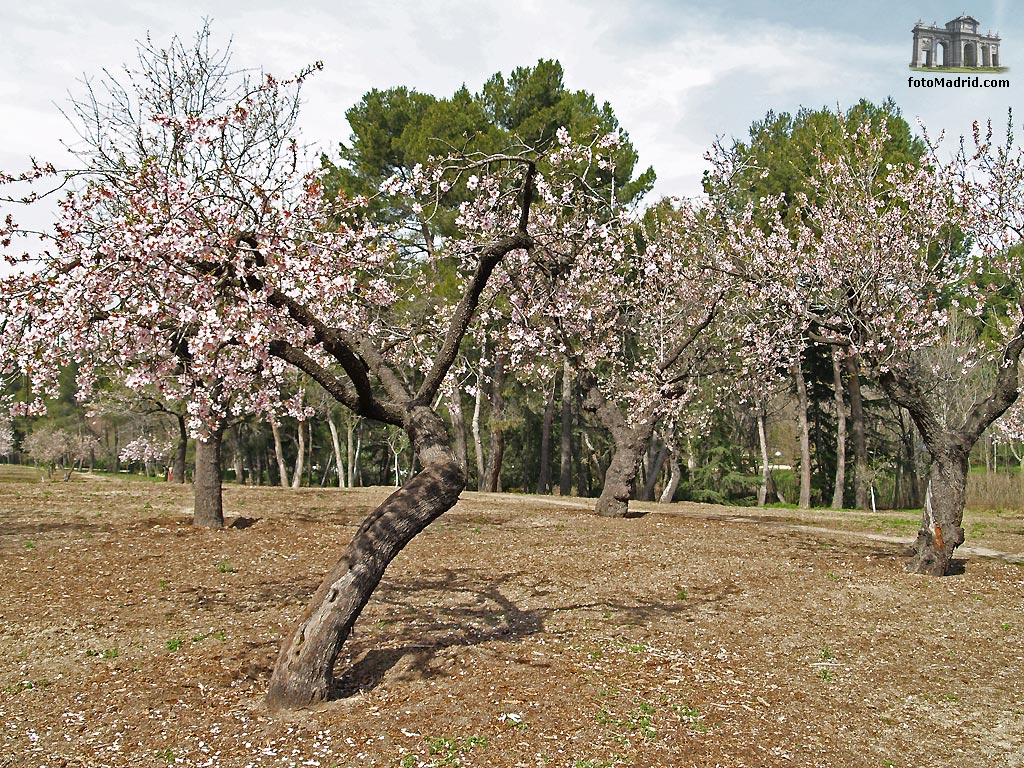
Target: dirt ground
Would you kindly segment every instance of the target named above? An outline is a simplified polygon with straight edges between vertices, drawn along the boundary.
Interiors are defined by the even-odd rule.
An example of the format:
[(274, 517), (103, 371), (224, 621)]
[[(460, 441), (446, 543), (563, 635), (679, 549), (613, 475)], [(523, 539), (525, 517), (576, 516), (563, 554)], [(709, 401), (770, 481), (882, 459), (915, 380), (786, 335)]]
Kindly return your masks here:
[(656, 511), (640, 519), (606, 521), (590, 514), (585, 500), (466, 493), (461, 503), (418, 538), (392, 566), (338, 663), (338, 697), (323, 707), (282, 717), (269, 714), (262, 699), (279, 641), (359, 520), (388, 489), (326, 490), (227, 488), (226, 509), (252, 524), (213, 533), (188, 525), (189, 492), (180, 486), (96, 477), (41, 483), (0, 475), (0, 573), (0, 767), (263, 766), (546, 766), (570, 768), (625, 766), (866, 766), (978, 768), (1024, 765), (1024, 515), (1018, 512), (969, 515), (963, 574), (941, 579), (906, 575), (901, 565), (917, 521), (913, 514), (741, 509), (687, 504), (639, 506)]

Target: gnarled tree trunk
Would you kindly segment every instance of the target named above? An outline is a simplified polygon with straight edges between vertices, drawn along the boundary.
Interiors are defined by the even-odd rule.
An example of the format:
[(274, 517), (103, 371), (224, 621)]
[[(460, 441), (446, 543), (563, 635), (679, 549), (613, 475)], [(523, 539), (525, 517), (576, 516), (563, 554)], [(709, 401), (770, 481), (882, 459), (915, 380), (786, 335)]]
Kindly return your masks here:
[(196, 441), (194, 487), (194, 525), (213, 528), (222, 528), (224, 523), (222, 497), (221, 456), (222, 434), (217, 430), (205, 439), (199, 437)]
[(335, 662), (360, 613), (380, 581), (388, 564), (415, 536), (456, 503), (465, 485), (465, 473), (448, 444), (448, 438), (443, 421), (429, 408), (420, 406), (410, 411), (405, 428), (423, 466), (422, 470), (389, 497), (365, 519), (337, 563), (326, 576), (300, 618), (289, 640), (282, 646), (271, 678), (267, 701), (271, 708), (306, 706), (327, 699), (331, 689)]
[(587, 383), (584, 406), (587, 410), (595, 413), (612, 435), (614, 450), (610, 465), (605, 473), (603, 488), (595, 509), (598, 515), (609, 517), (631, 517), (628, 504), (639, 467), (653, 432), (656, 419), (646, 414), (632, 427), (620, 410), (606, 399), (595, 382)]
[(925, 495), (922, 523), (914, 547), (915, 553), (907, 566), (908, 570), (915, 573), (940, 576), (949, 573), (954, 550), (964, 542), (964, 530), (961, 525), (965, 506), (968, 463), (968, 454), (952, 446), (944, 452), (933, 454)]

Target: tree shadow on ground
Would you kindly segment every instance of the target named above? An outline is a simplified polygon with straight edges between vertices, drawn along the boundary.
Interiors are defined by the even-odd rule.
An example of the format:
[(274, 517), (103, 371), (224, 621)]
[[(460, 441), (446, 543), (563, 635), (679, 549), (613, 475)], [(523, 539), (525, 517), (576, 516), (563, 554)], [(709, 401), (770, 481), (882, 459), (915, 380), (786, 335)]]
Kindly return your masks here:
[[(388, 614), (402, 617), (393, 622), (381, 622), (377, 624), (405, 624), (390, 647), (379, 647), (380, 633), (368, 633), (365, 640), (351, 645), (351, 662), (337, 671), (331, 699), (343, 699), (373, 689), (395, 670), (403, 678), (425, 680), (449, 674), (439, 656), (446, 649), (461, 646), (480, 646), (498, 643), (511, 646), (545, 631), (545, 622), (553, 613), (576, 612), (613, 616), (618, 625), (643, 625), (655, 619), (681, 617), (687, 619), (709, 604), (723, 602), (739, 592), (738, 588), (727, 588), (703, 597), (672, 601), (636, 601), (602, 600), (524, 609), (508, 596), (510, 583), (528, 574), (507, 574), (498, 578), (486, 577), (489, 583), (480, 588), (482, 570), (476, 569), (447, 569), (436, 577), (395, 580), (380, 588), (374, 599), (388, 608)], [(431, 601), (435, 593), (440, 599)], [(541, 597), (545, 592), (535, 591)]]

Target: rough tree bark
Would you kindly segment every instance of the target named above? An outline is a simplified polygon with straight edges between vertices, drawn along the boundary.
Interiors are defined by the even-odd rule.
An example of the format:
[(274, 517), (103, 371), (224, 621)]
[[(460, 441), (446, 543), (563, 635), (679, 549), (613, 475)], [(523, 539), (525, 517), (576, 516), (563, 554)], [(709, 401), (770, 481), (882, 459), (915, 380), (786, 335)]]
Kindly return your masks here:
[(584, 407), (595, 414), (612, 436), (614, 449), (611, 462), (605, 473), (603, 488), (595, 509), (598, 515), (609, 517), (621, 517), (640, 516), (645, 513), (631, 514), (628, 505), (635, 479), (655, 426), (655, 419), (645, 415), (634, 425), (630, 425), (620, 410), (606, 399), (594, 381), (584, 383), (585, 394)]
[(335, 662), (361, 611), (379, 583), (388, 564), (415, 536), (456, 503), (465, 483), (465, 474), (451, 449), (443, 420), (426, 406), (410, 408), (405, 427), (416, 448), (423, 469), (390, 496), (364, 520), (338, 561), (326, 576), (281, 649), (271, 678), (267, 699), (271, 708), (300, 707), (328, 699), (331, 689)]
[[(443, 419), (430, 407), (452, 365), (493, 270), (512, 250), (533, 249), (533, 238), (527, 233), (535, 166), (529, 162), (521, 191), (521, 215), (514, 233), (497, 239), (478, 250), (478, 264), (449, 320), (448, 328), (427, 372), (415, 393), (369, 338), (327, 325), (308, 308), (278, 289), (267, 291), (269, 301), (312, 332), (313, 342), (336, 360), (344, 375), (325, 368), (304, 350), (282, 339), (270, 344), (270, 353), (301, 369), (315, 380), (337, 400), (357, 414), (403, 428), (423, 467), (364, 520), (338, 562), (331, 568), (279, 652), (266, 698), (270, 708), (300, 707), (324, 700), (330, 695), (334, 664), (360, 613), (380, 581), (388, 564), (417, 534), (456, 503), (467, 478), (455, 456)], [(266, 289), (263, 284), (253, 280), (252, 289)]]
[(950, 574), (955, 549), (964, 541), (963, 521), (969, 453), (985, 430), (1017, 400), (1019, 393), (1019, 362), (1024, 346), (1024, 322), (1016, 330), (1016, 334), (1005, 348), (989, 394), (974, 400), (959, 425), (951, 425), (940, 416), (941, 406), (934, 403), (927, 382), (927, 374), (912, 366), (900, 373), (891, 370), (880, 377), (882, 388), (893, 401), (907, 409), (918, 428), (931, 459), (921, 526), (907, 570), (914, 573), (939, 576)]
[(220, 528), (224, 526), (221, 473), (221, 457), (222, 435), (219, 430), (209, 435), (205, 440), (201, 438), (196, 440), (194, 487), (194, 526)]

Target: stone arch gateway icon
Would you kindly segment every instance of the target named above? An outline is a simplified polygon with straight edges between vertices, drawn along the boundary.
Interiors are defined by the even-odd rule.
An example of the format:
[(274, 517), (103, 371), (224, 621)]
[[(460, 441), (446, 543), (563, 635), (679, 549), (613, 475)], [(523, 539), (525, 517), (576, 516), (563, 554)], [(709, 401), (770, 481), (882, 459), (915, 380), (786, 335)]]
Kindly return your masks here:
[(961, 15), (940, 27), (934, 24), (926, 25), (920, 21), (913, 28), (913, 52), (910, 67), (917, 68), (1002, 68), (1000, 57), (1001, 38), (998, 33), (979, 34), (979, 21), (972, 16)]

